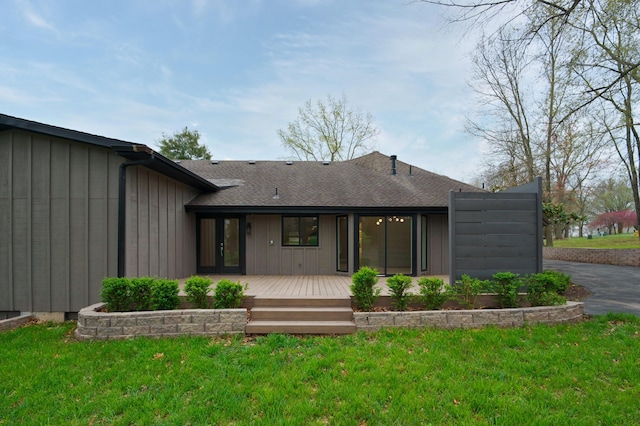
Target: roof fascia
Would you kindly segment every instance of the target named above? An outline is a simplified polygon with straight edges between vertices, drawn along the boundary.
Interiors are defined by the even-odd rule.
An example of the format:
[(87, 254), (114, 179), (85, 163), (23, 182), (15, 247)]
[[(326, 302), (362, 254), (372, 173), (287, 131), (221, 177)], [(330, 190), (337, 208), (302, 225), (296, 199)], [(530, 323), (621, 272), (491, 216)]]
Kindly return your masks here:
[(206, 214), (308, 214), (312, 213), (341, 215), (346, 214), (375, 215), (404, 213), (408, 215), (419, 214), (448, 214), (448, 207), (395, 207), (391, 206), (385, 207), (297, 207), (244, 206), (212, 206), (186, 205), (185, 208), (187, 212), (201, 213)]
[(217, 186), (149, 148), (148, 146), (86, 133), (45, 124), (6, 115), (0, 113), (0, 130), (18, 129), (93, 145), (113, 150), (119, 155), (131, 161), (151, 159), (147, 167), (202, 191), (210, 192), (220, 190)]

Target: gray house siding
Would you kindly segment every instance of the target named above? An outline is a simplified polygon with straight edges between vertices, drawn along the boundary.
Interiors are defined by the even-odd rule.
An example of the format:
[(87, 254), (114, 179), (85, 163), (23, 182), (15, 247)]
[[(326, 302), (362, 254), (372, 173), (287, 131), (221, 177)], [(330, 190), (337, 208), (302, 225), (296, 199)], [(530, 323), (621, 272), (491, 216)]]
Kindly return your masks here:
[(336, 219), (334, 215), (319, 215), (319, 247), (292, 247), (282, 246), (282, 215), (248, 215), (246, 221), (252, 225), (252, 233), (246, 237), (246, 274), (251, 275), (321, 275), (334, 274), (336, 270), (336, 234)]
[(99, 299), (100, 283), (104, 276), (115, 275), (117, 263), (117, 190), (119, 157), (108, 150), (71, 141), (18, 130), (0, 132), (0, 295), (0, 310), (47, 312), (66, 312), (75, 311)]
[[(22, 130), (14, 129), (0, 132), (0, 311), (55, 312), (74, 312), (100, 300), (101, 283), (104, 276), (117, 276), (118, 196), (119, 165), (125, 160), (107, 148)], [(127, 169), (126, 276), (152, 275), (175, 278), (194, 274), (196, 269), (195, 215), (184, 211), (184, 205), (198, 194), (198, 190), (138, 165)]]
[[(446, 215), (427, 215), (427, 269), (420, 273), (426, 275), (447, 275), (449, 272), (449, 250), (448, 221)], [(418, 251), (418, 263), (421, 259), (421, 246), (420, 241), (416, 244)], [(421, 232), (420, 227), (417, 234), (420, 239)], [(421, 226), (421, 221), (418, 221), (418, 225)]]
[(156, 172), (138, 166), (127, 169), (126, 235), (125, 276), (155, 276), (171, 278), (179, 278), (196, 274), (196, 214), (185, 212), (184, 205), (198, 195), (198, 191)]

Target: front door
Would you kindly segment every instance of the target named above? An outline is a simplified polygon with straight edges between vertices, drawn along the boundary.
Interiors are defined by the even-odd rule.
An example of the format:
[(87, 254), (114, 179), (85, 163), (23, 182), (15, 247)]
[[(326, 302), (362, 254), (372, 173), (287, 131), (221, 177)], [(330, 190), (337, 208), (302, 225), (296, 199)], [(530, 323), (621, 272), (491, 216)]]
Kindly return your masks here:
[(222, 216), (214, 217), (202, 217), (198, 219), (198, 262), (197, 269), (198, 273), (243, 273), (244, 259), (244, 245), (243, 230), (245, 225), (242, 217)]

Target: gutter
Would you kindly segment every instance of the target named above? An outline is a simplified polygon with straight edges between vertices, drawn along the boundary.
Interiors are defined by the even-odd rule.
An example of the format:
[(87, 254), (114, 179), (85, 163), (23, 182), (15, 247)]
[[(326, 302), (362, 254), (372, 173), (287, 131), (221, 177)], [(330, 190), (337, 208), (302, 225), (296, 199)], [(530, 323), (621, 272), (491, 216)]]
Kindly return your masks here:
[(126, 245), (125, 243), (126, 233), (126, 169), (131, 166), (137, 166), (141, 165), (145, 166), (151, 163), (154, 159), (154, 152), (146, 153), (150, 155), (146, 159), (126, 162), (121, 163), (119, 167), (119, 181), (118, 204), (118, 273), (118, 277), (125, 277), (125, 267)]

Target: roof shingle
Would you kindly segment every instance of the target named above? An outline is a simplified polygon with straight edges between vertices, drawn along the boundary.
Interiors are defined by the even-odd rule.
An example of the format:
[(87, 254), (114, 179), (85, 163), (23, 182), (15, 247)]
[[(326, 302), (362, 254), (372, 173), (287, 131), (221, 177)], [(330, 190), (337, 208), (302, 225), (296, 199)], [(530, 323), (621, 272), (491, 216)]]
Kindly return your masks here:
[[(190, 202), (188, 206), (245, 207), (280, 207), (351, 208), (412, 207), (418, 208), (443, 207), (448, 206), (448, 194), (449, 190), (475, 192), (481, 189), (419, 168), (400, 161), (396, 162), (397, 175), (391, 175), (391, 159), (377, 151), (352, 160), (328, 163), (308, 161), (294, 161), (289, 164), (284, 161), (256, 161), (253, 165), (246, 161), (223, 161), (213, 162), (205, 160), (182, 161), (180, 165), (212, 182), (228, 182), (236, 185), (216, 192), (202, 194)], [(274, 198), (277, 190), (278, 197)]]

